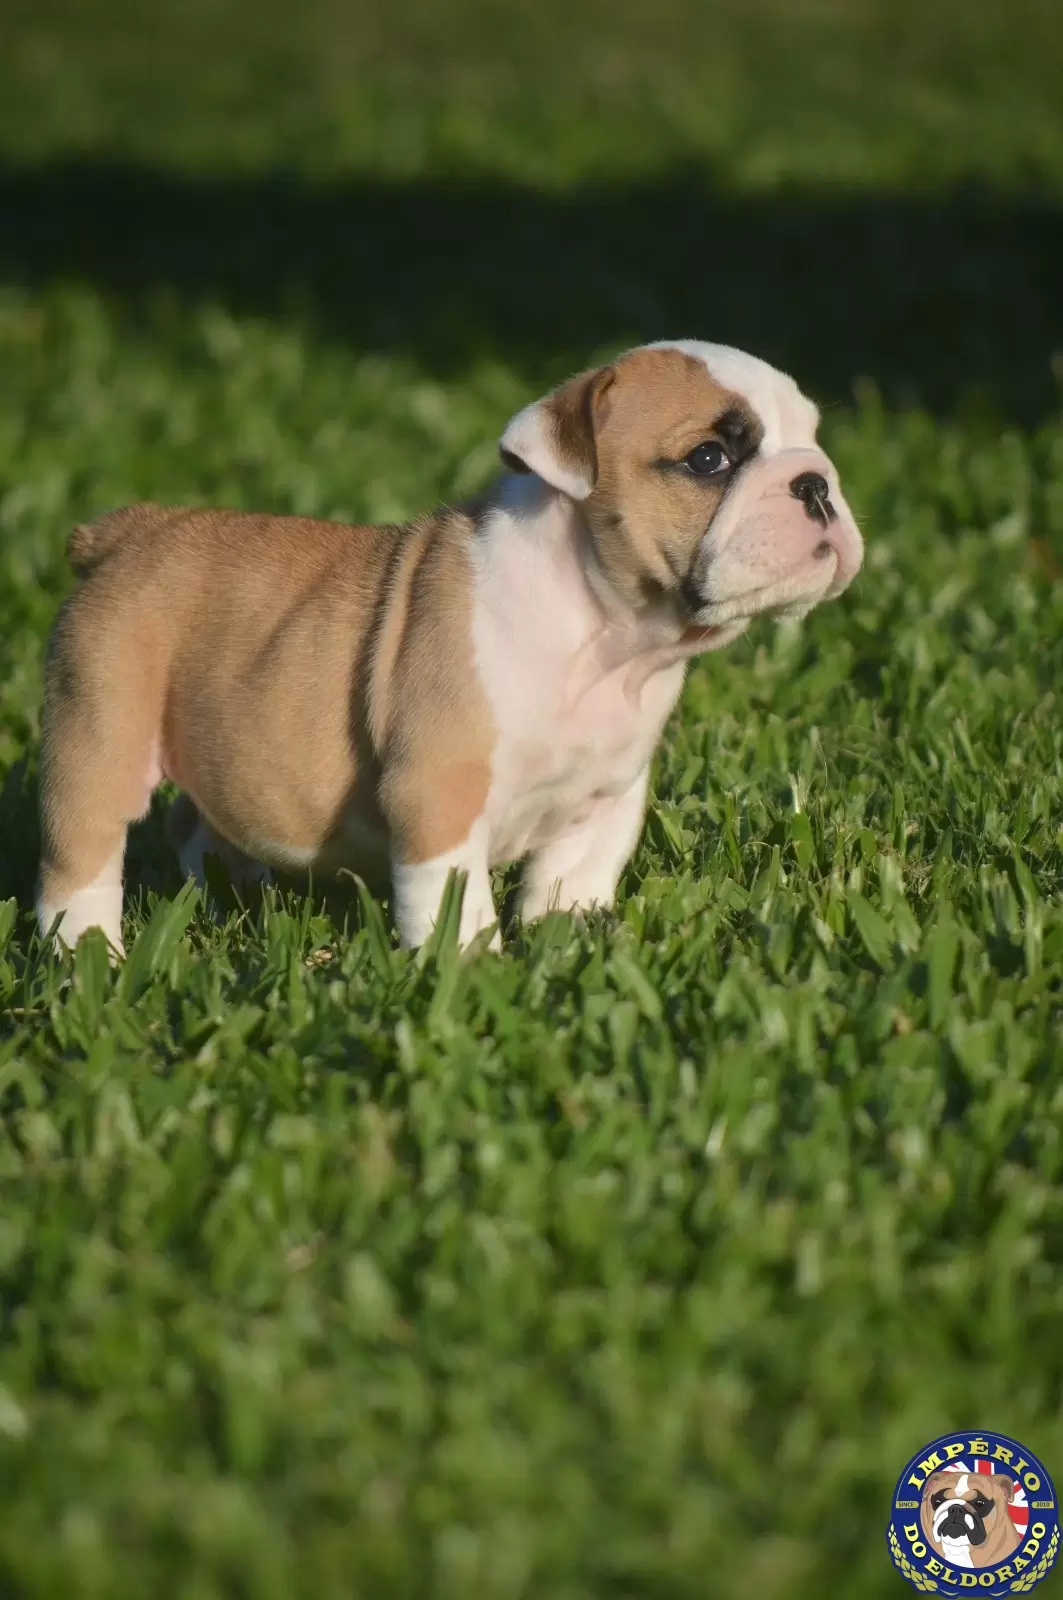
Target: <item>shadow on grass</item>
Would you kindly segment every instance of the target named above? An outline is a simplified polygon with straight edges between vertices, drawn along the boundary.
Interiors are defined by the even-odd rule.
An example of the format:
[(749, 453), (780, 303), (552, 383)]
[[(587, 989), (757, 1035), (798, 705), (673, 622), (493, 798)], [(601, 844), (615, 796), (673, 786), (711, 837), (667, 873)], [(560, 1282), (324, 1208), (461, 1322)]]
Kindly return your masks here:
[(361, 177), (318, 183), (295, 177), (197, 178), (142, 166), (85, 160), (24, 169), (0, 166), (0, 282), (36, 286), (58, 281), (89, 282), (134, 322), (167, 293), (184, 303), (212, 300), (241, 315), (301, 314), (322, 334), (368, 352), (405, 354), (435, 374), (458, 373), (479, 357), (502, 356), (533, 384), (549, 382), (602, 347), (647, 338), (696, 334), (742, 345), (790, 369), (824, 403), (847, 399), (855, 378), (872, 375), (890, 400), (915, 400), (942, 413), (979, 390), (1016, 421), (1034, 422), (1059, 405), (1051, 358), (1063, 349), (1063, 208), (1051, 201), (966, 191), (924, 196), (804, 191), (761, 197), (730, 195), (702, 170), (674, 171), (655, 180), (551, 194), (486, 179), (387, 183)]

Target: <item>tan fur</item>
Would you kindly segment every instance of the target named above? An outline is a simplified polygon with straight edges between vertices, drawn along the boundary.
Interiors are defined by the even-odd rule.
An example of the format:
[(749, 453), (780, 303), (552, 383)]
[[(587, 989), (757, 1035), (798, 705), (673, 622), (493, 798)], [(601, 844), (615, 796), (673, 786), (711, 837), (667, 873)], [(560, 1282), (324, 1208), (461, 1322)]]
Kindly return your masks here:
[[(594, 475), (597, 464), (595, 442), (596, 429), (605, 412), (605, 397), (617, 374), (616, 365), (609, 364), (603, 367), (584, 371), (567, 380), (543, 400), (543, 408), (549, 423), (552, 447), (561, 460), (571, 467)], [(529, 470), (521, 458), (503, 449), (503, 460), (512, 471), (525, 472)]]
[[(442, 510), (401, 527), (357, 527), (290, 517), (136, 504), (74, 529), (67, 548), (80, 584), (57, 618), (47, 661), (41, 764), (42, 849), (38, 925), (101, 929), (121, 949), (121, 866), (127, 825), (145, 812), (156, 784), (168, 777), (184, 792), (170, 820), (169, 835), (194, 873), (213, 844), (236, 873), (253, 878), (260, 866), (391, 877), (403, 941), (426, 938), (447, 872), (466, 874), (462, 940), (493, 920), (489, 866), (530, 851), (539, 904), (559, 870), (585, 904), (609, 904), (640, 821), (652, 748), (680, 689), (682, 665), (693, 653), (729, 642), (761, 611), (796, 615), (843, 589), (859, 569), (863, 546), (829, 461), (814, 443), (816, 411), (789, 379), (740, 352), (692, 342), (639, 349), (565, 384), (512, 417), (500, 441), (504, 461), (533, 482), (506, 480), (472, 507)], [(838, 509), (820, 519), (804, 506), (793, 475), (803, 468), (830, 473)], [(714, 436), (727, 452), (727, 473), (693, 471), (683, 458)]]
[(721, 499), (721, 489), (680, 472), (662, 471), (660, 459), (680, 460), (690, 449), (712, 436), (715, 423), (725, 413), (747, 410), (742, 399), (713, 380), (702, 363), (673, 351), (639, 349), (615, 364), (579, 375), (557, 389), (548, 402), (556, 446), (569, 463), (592, 474), (595, 488), (583, 507), (598, 560), (613, 589), (626, 605), (639, 605), (673, 588), (689, 570), (693, 553)]
[[(587, 512), (602, 563), (621, 593), (634, 603), (675, 587), (677, 579), (689, 571), (696, 548), (720, 502), (722, 490), (679, 471), (662, 471), (660, 460), (680, 460), (699, 443), (712, 436), (716, 423), (726, 413), (746, 409), (741, 399), (715, 382), (700, 362), (661, 351), (647, 350), (635, 353), (618, 371), (618, 380), (608, 391), (606, 413), (597, 431), (598, 474)], [(616, 573), (611, 523), (618, 516), (624, 525), (627, 572)]]
[[(986, 1541), (971, 1547), (971, 1563), (976, 1568), (985, 1568), (1003, 1560), (1021, 1545), (1021, 1538), (1006, 1509), (1014, 1498), (1014, 1482), (1006, 1475), (997, 1473), (985, 1475), (970, 1473), (966, 1500), (972, 1500), (979, 1491), (994, 1503), (994, 1510), (986, 1516)], [(941, 1556), (944, 1546), (933, 1536), (934, 1510), (931, 1505), (931, 1497), (940, 1489), (955, 1489), (959, 1473), (942, 1471), (933, 1475), (923, 1486), (920, 1515), (922, 1528), (929, 1544)]]
[[(278, 866), (316, 862), (332, 870), (370, 854), (386, 863), (388, 834), (398, 837), (409, 861), (432, 856), (460, 841), (483, 806), (493, 732), (471, 665), (469, 555), (472, 523), (460, 513), (443, 512), (406, 528), (367, 528), (222, 511), (173, 511), (143, 505), (108, 515), (78, 534), (75, 554), (85, 578), (56, 621), (47, 669), (42, 754), (42, 898), (55, 902), (90, 880), (122, 844), (127, 823), (144, 813), (154, 781), (167, 775), (184, 788), (216, 831), (254, 859)], [(412, 785), (413, 768), (433, 774), (430, 792)], [(432, 699), (409, 692), (411, 682), (434, 684)]]
[(74, 528), (67, 542), (67, 559), (73, 571), (80, 576), (86, 576), (119, 546), (127, 534), (135, 530), (143, 535), (150, 529), (161, 531), (185, 514), (183, 508), (165, 508), (150, 502), (143, 502), (106, 513), (92, 523), (79, 525)]

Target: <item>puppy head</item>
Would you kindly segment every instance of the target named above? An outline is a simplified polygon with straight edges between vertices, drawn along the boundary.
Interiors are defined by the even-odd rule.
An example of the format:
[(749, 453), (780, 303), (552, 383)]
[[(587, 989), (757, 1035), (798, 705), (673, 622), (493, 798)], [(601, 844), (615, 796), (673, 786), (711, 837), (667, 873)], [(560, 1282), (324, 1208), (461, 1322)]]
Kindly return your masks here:
[(1014, 1481), (1006, 1475), (942, 1471), (932, 1475), (924, 1485), (921, 1500), (920, 1521), (928, 1539), (939, 1552), (947, 1544), (966, 1544), (975, 1549), (984, 1544), (997, 1527), (1001, 1519), (1007, 1517), (1007, 1506), (1014, 1497)]
[(727, 347), (687, 341), (638, 348), (599, 369), (581, 374), (513, 417), (499, 444), (504, 463), (513, 471), (533, 474), (580, 506), (599, 568), (616, 597), (634, 609), (667, 598), (690, 629), (705, 632), (704, 648), (734, 637), (760, 612), (798, 616), (847, 587), (861, 566), (863, 545), (831, 462), (816, 443), (818, 412), (790, 378), (760, 360)]

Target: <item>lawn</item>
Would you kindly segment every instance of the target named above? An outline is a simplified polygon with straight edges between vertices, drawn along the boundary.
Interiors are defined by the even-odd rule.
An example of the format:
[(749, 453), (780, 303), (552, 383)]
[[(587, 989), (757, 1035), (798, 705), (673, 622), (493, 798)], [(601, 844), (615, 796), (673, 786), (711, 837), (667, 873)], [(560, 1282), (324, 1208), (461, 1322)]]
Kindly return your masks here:
[[(966, 1426), (1015, 1435), (1063, 1481), (1063, 218), (1062, 14), (1055, 0), (718, 0), (347, 3), (5, 0), (0, 51), (0, 1593), (15, 1600), (379, 1600), (876, 1600), (905, 1593), (884, 1543), (893, 1482), (908, 1456), (939, 1433)], [(32, 930), (42, 645), (69, 578), (61, 552), (72, 522), (140, 497), (374, 520), (403, 517), (486, 483), (507, 416), (559, 376), (637, 340), (680, 335), (736, 342), (789, 368), (814, 396), (869, 552), (858, 584), (796, 631), (766, 625), (695, 667), (657, 763), (654, 799), (614, 917), (512, 929), (503, 955), (461, 960), (444, 937), (416, 956), (395, 950), (385, 909), (349, 890), (273, 893), (216, 925), (181, 883), (155, 810), (131, 842), (126, 965), (114, 975), (94, 938), (60, 964)], [(1039, 1592), (1063, 1597), (1063, 1565)]]

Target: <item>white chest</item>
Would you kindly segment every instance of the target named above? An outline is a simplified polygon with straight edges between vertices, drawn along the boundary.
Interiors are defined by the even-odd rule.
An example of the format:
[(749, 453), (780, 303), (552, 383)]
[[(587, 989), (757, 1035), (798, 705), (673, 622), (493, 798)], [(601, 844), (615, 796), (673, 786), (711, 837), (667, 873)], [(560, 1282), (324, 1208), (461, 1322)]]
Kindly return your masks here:
[(595, 686), (574, 708), (511, 723), (497, 743), (487, 810), (491, 860), (498, 862), (510, 860), (540, 848), (587, 819), (599, 801), (625, 793), (649, 763), (664, 722), (681, 686), (682, 668), (674, 668), (647, 684), (638, 702), (632, 703), (623, 682), (627, 674), (622, 668)]
[(625, 793), (647, 765), (684, 680), (682, 664), (645, 674), (636, 640), (619, 639), (603, 631), (602, 620), (568, 552), (514, 547), (498, 552), (480, 590), (476, 612), (476, 653), (480, 675), (492, 709), (497, 733), (487, 811), (491, 863), (510, 861), (544, 846), (587, 819), (599, 801)]

